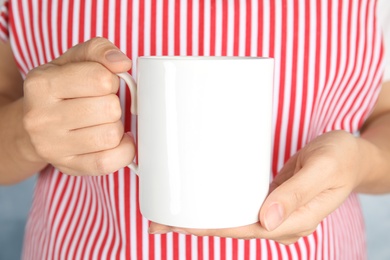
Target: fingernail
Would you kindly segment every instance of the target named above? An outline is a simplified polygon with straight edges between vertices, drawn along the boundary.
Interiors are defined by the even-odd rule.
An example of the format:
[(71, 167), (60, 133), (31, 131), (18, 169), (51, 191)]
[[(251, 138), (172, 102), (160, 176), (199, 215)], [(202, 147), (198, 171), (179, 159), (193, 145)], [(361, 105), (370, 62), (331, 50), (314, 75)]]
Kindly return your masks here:
[(117, 62), (129, 60), (129, 59), (125, 54), (118, 50), (109, 50), (105, 55), (106, 60), (107, 60), (111, 62)]
[(283, 209), (280, 204), (276, 203), (273, 203), (268, 209), (265, 216), (264, 224), (265, 228), (269, 231), (271, 231), (275, 229), (282, 223), (283, 219)]

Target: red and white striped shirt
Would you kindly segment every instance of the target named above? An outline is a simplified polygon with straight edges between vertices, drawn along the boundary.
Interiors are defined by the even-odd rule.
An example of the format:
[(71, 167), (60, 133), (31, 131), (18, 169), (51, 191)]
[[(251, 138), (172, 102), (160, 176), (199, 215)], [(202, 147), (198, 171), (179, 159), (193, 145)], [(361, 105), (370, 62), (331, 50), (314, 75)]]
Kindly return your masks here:
[[(327, 131), (342, 129), (352, 133), (357, 132), (373, 107), (379, 92), (383, 66), (382, 57), (381, 33), (375, 17), (375, 0), (147, 0), (8, 0), (0, 11), (0, 37), (9, 40), (22, 75), (26, 75), (30, 70), (59, 56), (72, 46), (96, 36), (103, 36), (112, 41), (133, 60), (142, 55), (272, 56), (276, 61), (273, 133), (273, 175), (298, 150), (311, 140)], [(178, 234), (152, 235), (147, 234), (148, 221), (140, 215), (137, 192), (138, 186), (137, 177), (126, 169), (102, 177), (73, 177), (65, 175), (52, 167), (48, 167), (39, 174), (26, 232), (23, 255), (24, 259), (254, 259), (364, 259), (366, 255), (363, 219), (357, 197), (354, 193), (337, 210), (322, 221), (314, 233), (289, 246), (265, 239), (241, 240), (212, 237), (197, 237)], [(129, 115), (129, 94), (125, 86), (121, 86), (119, 94), (123, 107), (123, 119), (126, 130), (136, 131), (135, 118)]]

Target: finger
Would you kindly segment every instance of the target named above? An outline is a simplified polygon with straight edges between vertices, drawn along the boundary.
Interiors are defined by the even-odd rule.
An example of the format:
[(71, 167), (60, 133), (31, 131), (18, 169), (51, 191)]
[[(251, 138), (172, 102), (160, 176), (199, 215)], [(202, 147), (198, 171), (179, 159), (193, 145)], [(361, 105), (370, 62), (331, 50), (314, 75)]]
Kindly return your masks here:
[[(119, 145), (112, 149), (93, 153), (74, 156), (70, 157), (62, 166), (67, 168), (70, 172), (64, 172), (70, 175), (85, 176), (98, 176), (108, 174), (116, 171), (130, 164), (134, 160), (135, 154), (135, 144), (131, 134), (124, 134), (122, 139)], [(76, 169), (74, 170), (69, 170), (71, 169)]]
[(123, 125), (121, 121), (116, 121), (118, 122), (111, 123), (69, 131), (64, 138), (66, 140), (72, 140), (67, 142), (63, 142), (62, 150), (64, 154), (64, 156), (79, 155), (113, 149), (119, 145), (122, 139), (124, 133), (124, 129)]
[(276, 228), (293, 212), (303, 206), (324, 190), (329, 189), (329, 184), (326, 178), (327, 174), (319, 171), (327, 171), (326, 169), (328, 165), (317, 161), (317, 165), (313, 166), (307, 164), (302, 168), (292, 177), (283, 183), (271, 193), (269, 195), (264, 202), (259, 215), (260, 221), (265, 228), (270, 231)]
[(122, 113), (119, 98), (114, 93), (106, 96), (86, 98), (70, 99), (65, 100), (59, 103), (59, 105), (52, 109), (50, 115), (47, 115), (51, 118), (49, 124), (54, 125), (67, 130), (74, 130), (103, 124), (112, 123), (120, 120)]
[[(117, 93), (119, 86), (119, 79), (117, 75), (112, 73), (101, 64), (93, 62), (82, 62), (74, 64), (67, 64), (52, 70), (48, 78), (51, 82), (49, 89), (49, 94), (53, 97), (59, 99), (86, 97), (100, 96)], [(61, 75), (72, 75), (68, 77), (64, 77)]]
[(124, 54), (111, 42), (104, 38), (97, 37), (92, 39), (88, 41), (77, 45), (73, 47), (66, 52), (58, 58), (52, 61), (52, 64), (63, 65), (68, 63), (88, 61), (93, 61), (101, 64), (109, 70), (114, 73), (124, 72), (130, 70), (131, 66), (131, 60)]
[(289, 159), (282, 168), (272, 181), (270, 185), (269, 192), (270, 193), (275, 189), (278, 187), (293, 176), (298, 170), (297, 162), (298, 154), (297, 152), (296, 154)]
[(168, 226), (153, 222), (150, 222), (150, 225), (148, 230), (149, 234), (164, 234), (170, 232), (172, 232), (172, 227)]

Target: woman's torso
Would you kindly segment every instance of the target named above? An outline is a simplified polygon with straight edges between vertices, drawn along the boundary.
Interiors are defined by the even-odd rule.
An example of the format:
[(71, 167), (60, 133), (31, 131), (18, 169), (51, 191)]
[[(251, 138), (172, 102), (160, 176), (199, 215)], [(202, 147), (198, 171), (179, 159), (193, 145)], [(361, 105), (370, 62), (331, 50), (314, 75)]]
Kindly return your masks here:
[[(250, 1), (198, 0), (140, 0), (136, 1), (102, 0), (37, 1), (29, 0), (10, 0), (2, 17), (8, 24), (8, 33), (21, 73), (25, 76), (32, 68), (56, 58), (72, 46), (96, 36), (107, 37), (132, 59), (145, 55), (268, 56), (275, 58), (274, 121), (272, 173), (276, 174), (287, 159), (316, 136), (331, 130), (342, 129), (353, 133), (357, 132), (374, 105), (378, 93), (381, 78), (382, 54), (380, 32), (375, 20), (375, 1), (307, 0)], [(137, 177), (126, 169), (101, 177), (69, 177), (48, 166), (39, 176), (25, 236), (24, 259), (261, 259), (356, 259), (365, 258), (363, 223), (358, 201), (355, 195), (351, 195), (343, 205), (322, 222), (314, 233), (288, 247), (269, 240), (240, 240), (211, 237), (195, 237), (176, 234), (160, 235), (147, 235), (148, 221), (141, 216), (138, 208)], [(130, 95), (122, 85), (119, 94), (123, 107), (123, 118), (126, 130), (136, 131), (136, 119), (130, 115)], [(136, 62), (131, 72), (136, 73)]]

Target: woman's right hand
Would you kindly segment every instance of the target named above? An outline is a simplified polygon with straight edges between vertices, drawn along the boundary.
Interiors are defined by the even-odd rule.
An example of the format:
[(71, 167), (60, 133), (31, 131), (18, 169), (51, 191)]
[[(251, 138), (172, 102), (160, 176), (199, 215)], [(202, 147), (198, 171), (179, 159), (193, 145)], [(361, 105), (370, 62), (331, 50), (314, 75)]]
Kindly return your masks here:
[(119, 87), (119, 77), (115, 74), (131, 70), (131, 60), (111, 43), (103, 38), (95, 38), (70, 49), (60, 57), (47, 64), (37, 67), (29, 72), (24, 83), (24, 125), (34, 147), (38, 158), (51, 164), (63, 172), (70, 175), (101, 175), (113, 172), (131, 163), (135, 154), (135, 148), (132, 136), (124, 132), (124, 128), (121, 118), (122, 113), (119, 99), (116, 94)]

